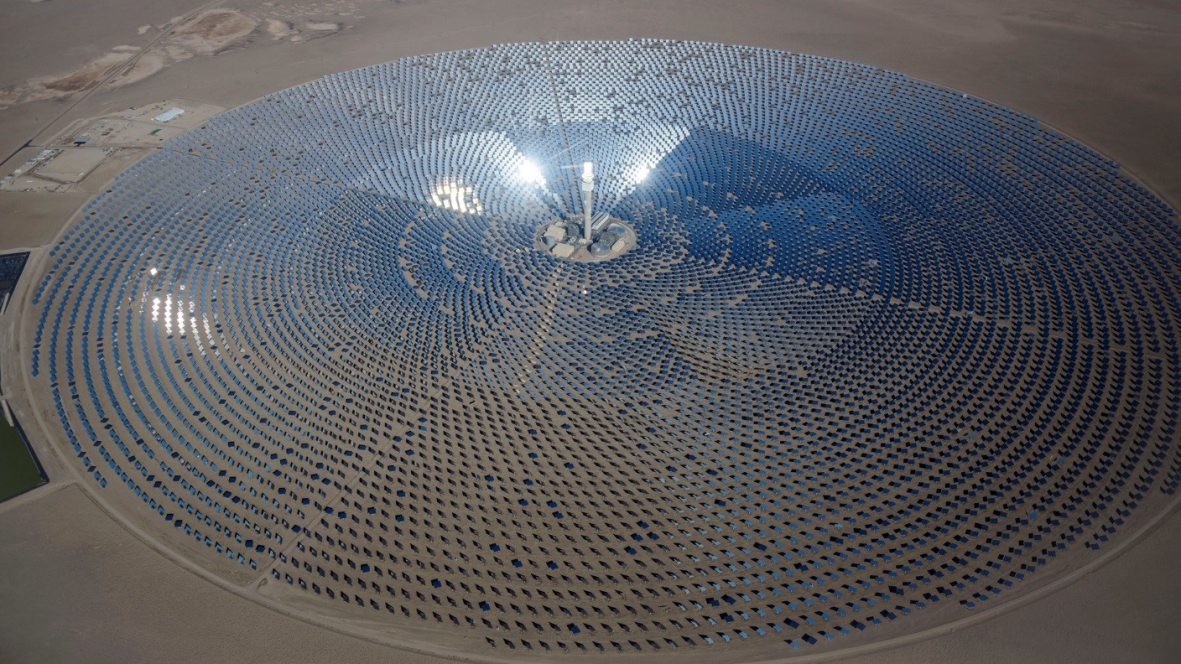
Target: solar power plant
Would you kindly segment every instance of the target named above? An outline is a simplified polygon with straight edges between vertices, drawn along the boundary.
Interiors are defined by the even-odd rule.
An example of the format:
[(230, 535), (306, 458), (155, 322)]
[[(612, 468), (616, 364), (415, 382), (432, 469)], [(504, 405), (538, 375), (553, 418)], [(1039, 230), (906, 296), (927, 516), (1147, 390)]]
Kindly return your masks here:
[[(950, 624), (1034, 590), (1099, 557), (1168, 507), (1181, 479), (1176, 437), (1180, 399), (1181, 234), (1175, 212), (1107, 158), (1021, 113), (891, 71), (816, 56), (688, 41), (525, 43), (414, 57), (325, 77), (223, 113), (127, 170), (85, 207), (41, 264), (24, 329), (27, 364), (68, 455), (113, 509), (184, 558), (267, 602), (337, 626), (356, 626), (418, 649), (489, 659), (685, 657), (726, 663), (831, 652)], [(583, 214), (582, 162), (594, 163), (594, 207), (634, 229), (634, 247), (608, 261), (565, 260), (538, 243), (539, 229)]]

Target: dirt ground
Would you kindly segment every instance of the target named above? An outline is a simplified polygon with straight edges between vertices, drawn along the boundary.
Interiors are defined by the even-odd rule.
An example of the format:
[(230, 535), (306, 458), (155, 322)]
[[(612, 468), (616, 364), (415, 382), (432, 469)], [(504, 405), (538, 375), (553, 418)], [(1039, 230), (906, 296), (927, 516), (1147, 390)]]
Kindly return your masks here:
[[(20, 663), (221, 662), (436, 664), (445, 660), (394, 650), (311, 625), (261, 607), (205, 581), (173, 564), (109, 520), (74, 483), (51, 493), (48, 486), (0, 510), (0, 660)], [(1174, 552), (1181, 549), (1181, 515), (1173, 515), (1150, 539), (1082, 581), (1052, 595), (980, 625), (913, 645), (847, 660), (851, 664), (961, 664), (1086, 662), (1146, 664), (1175, 662), (1181, 647), (1181, 635), (1174, 627), (1181, 616), (1175, 597), (1181, 596), (1181, 575), (1175, 573)], [(1148, 570), (1172, 572), (1151, 579)]]
[[(1170, 0), (696, 0), (427, 0), (231, 1), (175, 0), (8, 0), (0, 8), (0, 161), (47, 140), (74, 120), (177, 97), (230, 107), (325, 74), (415, 54), (530, 40), (659, 37), (748, 44), (835, 57), (888, 68), (985, 98), (1034, 116), (1120, 162), (1175, 206), (1181, 195), (1181, 4)], [(275, 613), (196, 576), (131, 534), (93, 503), (62, 465), (48, 460), (49, 484), (0, 506), (0, 662), (285, 661), (424, 662), (437, 660), (392, 650)], [(858, 662), (1181, 662), (1181, 576), (1173, 553), (1181, 549), (1181, 516), (1173, 515), (1124, 555), (1067, 588), (980, 624), (909, 646), (847, 661)], [(88, 194), (73, 192), (39, 202), (7, 192), (0, 199), (0, 246), (34, 247), (48, 243)], [(13, 392), (11, 334), (0, 328), (7, 394)], [(12, 327), (18, 314), (11, 308), (0, 327)], [(27, 406), (21, 420), (31, 429), (35, 420)], [(42, 443), (37, 452), (43, 461), (54, 453)], [(9, 158), (0, 177), (20, 163)]]

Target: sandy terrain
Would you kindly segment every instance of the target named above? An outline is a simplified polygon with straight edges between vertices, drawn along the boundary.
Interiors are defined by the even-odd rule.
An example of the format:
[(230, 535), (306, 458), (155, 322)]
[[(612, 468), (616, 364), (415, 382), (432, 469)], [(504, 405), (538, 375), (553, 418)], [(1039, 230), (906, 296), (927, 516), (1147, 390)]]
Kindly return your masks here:
[[(47, 486), (0, 508), (0, 593), (20, 601), (0, 602), (0, 653), (6, 660), (32, 663), (164, 661), (175, 662), (370, 662), (432, 664), (445, 660), (400, 652), (317, 627), (265, 609), (206, 582), (167, 560), (113, 523), (72, 483), (55, 491)], [(845, 660), (851, 664), (961, 664), (1081, 662), (1165, 664), (1181, 649), (1181, 635), (1173, 627), (1181, 617), (1175, 597), (1181, 594), (1181, 575), (1149, 579), (1143, 570), (1172, 568), (1176, 549), (1181, 548), (1181, 516), (1175, 515), (1152, 538), (1080, 583), (982, 625), (907, 647)], [(179, 610), (174, 598), (184, 598), (184, 608)]]
[(243, 40), (252, 33), (257, 25), (255, 20), (239, 12), (225, 9), (217, 9), (197, 13), (189, 17), (182, 17), (161, 27), (164, 32), (145, 48), (122, 44), (70, 71), (28, 79), (22, 83), (6, 88), (0, 98), (0, 105), (10, 105), (68, 97), (87, 91), (99, 84), (119, 87), (136, 83), (158, 72), (168, 65), (186, 60), (196, 55), (211, 56)]

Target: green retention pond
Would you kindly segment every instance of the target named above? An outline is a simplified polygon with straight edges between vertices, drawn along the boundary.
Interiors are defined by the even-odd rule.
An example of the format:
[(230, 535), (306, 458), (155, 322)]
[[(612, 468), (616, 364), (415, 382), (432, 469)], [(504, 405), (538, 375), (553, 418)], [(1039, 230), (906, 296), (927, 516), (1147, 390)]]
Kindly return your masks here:
[(25, 441), (22, 433), (18, 427), (10, 426), (4, 417), (0, 417), (0, 502), (19, 495), (40, 485), (47, 481), (37, 461)]
[[(46, 482), (47, 478), (28, 445), (17, 421), (13, 419), (15, 426), (9, 424), (7, 416), (0, 415), (0, 502), (21, 494)], [(0, 306), (13, 292), (17, 282), (29, 257), (29, 252), (0, 255)]]

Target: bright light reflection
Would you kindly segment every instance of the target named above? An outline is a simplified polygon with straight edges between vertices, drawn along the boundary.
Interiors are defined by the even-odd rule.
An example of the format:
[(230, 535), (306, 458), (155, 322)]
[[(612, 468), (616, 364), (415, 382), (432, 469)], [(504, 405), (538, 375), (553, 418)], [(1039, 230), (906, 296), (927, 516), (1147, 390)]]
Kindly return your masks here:
[(467, 214), (479, 214), (483, 212), (483, 206), (474, 193), (474, 187), (465, 184), (460, 178), (445, 178), (431, 193), (432, 202), (437, 206)]
[(546, 182), (542, 174), (538, 166), (533, 162), (529, 160), (524, 160), (518, 171), (518, 177), (523, 181), (531, 184), (542, 185)]
[[(203, 356), (206, 352), (205, 344), (199, 331), (203, 326), (206, 340), (211, 344), (216, 340), (215, 331), (211, 328), (209, 319), (200, 313), (196, 301), (171, 294), (165, 294), (159, 297), (150, 297), (150, 317), (152, 322), (163, 323), (164, 333), (170, 336), (175, 331), (181, 339), (191, 339)], [(142, 301), (147, 306), (149, 294), (144, 292)], [(185, 285), (180, 285), (180, 290), (186, 290)], [(213, 350), (214, 354), (218, 354), (218, 350)]]
[(634, 183), (638, 184), (644, 181), (650, 173), (650, 168), (643, 166), (638, 166), (633, 173), (632, 179)]

